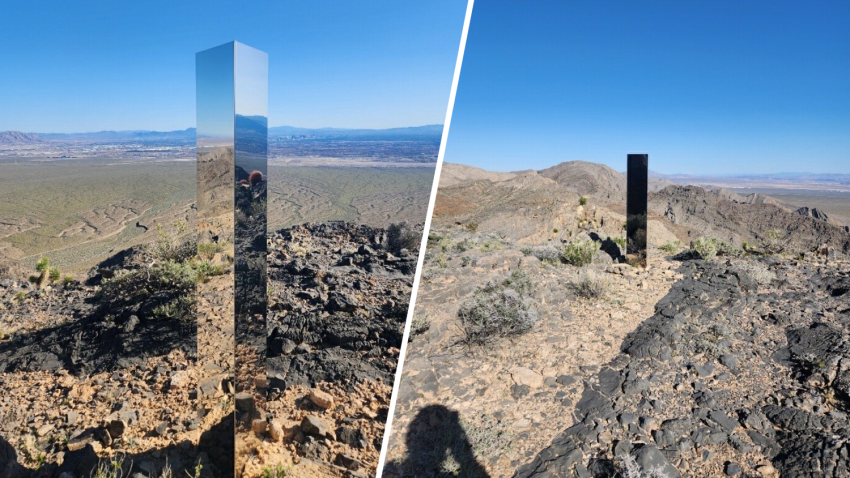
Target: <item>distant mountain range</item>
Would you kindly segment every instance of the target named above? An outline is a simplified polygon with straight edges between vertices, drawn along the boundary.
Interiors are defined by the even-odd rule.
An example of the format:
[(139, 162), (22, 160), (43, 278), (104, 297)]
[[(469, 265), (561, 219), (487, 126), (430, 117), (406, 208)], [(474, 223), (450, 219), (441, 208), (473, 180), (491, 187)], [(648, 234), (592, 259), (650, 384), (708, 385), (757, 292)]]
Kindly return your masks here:
[(841, 184), (850, 184), (850, 174), (824, 174), (801, 172), (787, 172), (763, 174), (717, 175), (706, 175), (666, 174), (650, 171), (648, 175), (652, 178), (667, 180), (679, 184), (684, 184), (696, 182), (705, 182), (714, 179), (732, 179), (744, 181), (775, 181), (814, 182), (831, 182)]
[(0, 145), (9, 145), (13, 146), (18, 145), (39, 144), (45, 142), (39, 136), (32, 134), (15, 131), (6, 131), (4, 132), (0, 132)]
[[(278, 126), (268, 128), (269, 140), (306, 139), (328, 139), (370, 141), (408, 141), (413, 140), (440, 141), (442, 135), (443, 125), (425, 125), (421, 126), (380, 129), (311, 128), (302, 128), (290, 126)], [(0, 145), (6, 146), (36, 144), (47, 142), (131, 142), (135, 141), (152, 142), (163, 141), (194, 142), (196, 134), (195, 127), (183, 130), (167, 131), (132, 130), (128, 131), (106, 131), (82, 133), (26, 133), (15, 131), (0, 132)]]

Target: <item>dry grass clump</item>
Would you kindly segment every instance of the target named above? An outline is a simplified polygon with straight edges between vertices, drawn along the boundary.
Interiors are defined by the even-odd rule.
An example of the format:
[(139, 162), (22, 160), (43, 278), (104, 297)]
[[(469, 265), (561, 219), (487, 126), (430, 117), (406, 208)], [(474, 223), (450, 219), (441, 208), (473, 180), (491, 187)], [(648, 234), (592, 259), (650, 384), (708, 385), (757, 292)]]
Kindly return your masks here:
[(579, 296), (588, 299), (598, 299), (604, 297), (609, 291), (611, 287), (611, 281), (603, 274), (590, 269), (585, 269), (580, 271), (577, 277), (571, 282), (571, 286)]
[(533, 285), (527, 274), (521, 271), (515, 271), (501, 281), (490, 282), (474, 292), (472, 297), (461, 305), (458, 313), (464, 334), (463, 343), (483, 345), (501, 337), (518, 335), (528, 331), (538, 321), (538, 314), (531, 308), (529, 298)]
[(769, 284), (776, 279), (776, 274), (768, 269), (767, 267), (759, 262), (745, 262), (737, 266), (759, 285), (765, 285)]

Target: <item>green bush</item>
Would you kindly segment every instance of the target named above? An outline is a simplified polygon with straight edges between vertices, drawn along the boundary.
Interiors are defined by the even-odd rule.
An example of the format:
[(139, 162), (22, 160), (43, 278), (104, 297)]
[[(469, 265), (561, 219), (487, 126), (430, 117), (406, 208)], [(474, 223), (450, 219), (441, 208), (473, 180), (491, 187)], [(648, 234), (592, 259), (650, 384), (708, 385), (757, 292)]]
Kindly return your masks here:
[(147, 247), (147, 250), (157, 261), (182, 263), (187, 261), (198, 254), (198, 246), (195, 238), (186, 239), (182, 236), (186, 231), (187, 227), (185, 221), (179, 221), (174, 223), (174, 229), (170, 232), (166, 231), (160, 224), (156, 224), (157, 234), (157, 238), (155, 242)]
[(42, 257), (37, 261), (36, 266), (36, 270), (40, 273), (44, 273), (49, 271), (49, 259), (46, 257)]
[(691, 246), (691, 250), (698, 255), (702, 259), (712, 261), (717, 255), (719, 247), (719, 241), (717, 238), (709, 237), (699, 237), (692, 242)]
[(715, 237), (700, 237), (692, 242), (691, 250), (704, 260), (714, 260), (716, 256), (727, 256), (738, 257), (744, 252), (730, 243), (721, 240)]
[(582, 196), (581, 195), (579, 199), (579, 203), (581, 206), (585, 206), (587, 204), (588, 200), (586, 197)]
[(615, 237), (610, 239), (615, 243), (622, 249), (625, 250), (627, 242), (625, 237), (623, 236), (619, 236), (621, 237)]
[(465, 335), (463, 339), (464, 343), (483, 345), (501, 337), (521, 334), (528, 331), (537, 321), (537, 313), (531, 309), (528, 295), (533, 287), (530, 279), (523, 271), (515, 271), (501, 281), (488, 283), (474, 292), (472, 298), (461, 304), (458, 314)]
[(105, 281), (101, 289), (102, 306), (109, 313), (115, 313), (122, 310), (135, 310), (149, 303), (150, 299), (155, 297), (159, 302), (151, 311), (153, 316), (163, 318), (189, 318), (195, 302), (196, 285), (200, 274), (191, 264), (168, 261), (155, 264), (148, 268), (133, 270)]
[(52, 266), (49, 270), (49, 280), (52, 282), (57, 282), (59, 281), (61, 277), (61, 273), (59, 269)]
[(75, 281), (74, 277), (70, 276), (65, 276), (63, 279), (63, 285), (67, 285), (66, 286), (74, 282)]
[(566, 263), (580, 267), (587, 265), (591, 263), (596, 253), (600, 248), (601, 245), (591, 240), (574, 239), (563, 246), (561, 253), (561, 259)]
[(212, 260), (215, 254), (223, 252), (227, 246), (227, 241), (221, 242), (205, 242), (197, 244), (197, 253), (201, 259)]
[(196, 281), (199, 282), (206, 282), (207, 278), (226, 274), (228, 272), (228, 268), (219, 264), (214, 264), (207, 260), (203, 260), (192, 263), (191, 267), (197, 272)]
[(678, 250), (681, 245), (681, 242), (677, 240), (678, 241), (669, 241), (659, 247), (659, 249), (669, 254), (674, 254)]

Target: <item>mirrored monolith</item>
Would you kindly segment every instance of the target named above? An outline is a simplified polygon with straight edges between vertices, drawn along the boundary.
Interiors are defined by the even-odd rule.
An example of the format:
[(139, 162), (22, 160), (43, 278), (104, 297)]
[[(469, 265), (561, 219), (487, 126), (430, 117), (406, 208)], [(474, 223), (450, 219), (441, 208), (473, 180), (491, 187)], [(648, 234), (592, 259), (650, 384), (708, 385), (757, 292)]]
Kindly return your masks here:
[(647, 267), (647, 219), (648, 197), (648, 154), (628, 154), (627, 161), (627, 231), (627, 261), (634, 266)]
[(198, 383), (197, 396), (205, 416), (218, 415), (218, 420), (201, 439), (201, 446), (222, 476), (231, 476), (239, 466), (237, 445), (251, 430), (252, 421), (260, 418), (265, 385), (266, 249), (267, 113), (267, 54), (237, 42), (232, 42), (198, 53), (196, 57), (197, 92), (197, 215), (199, 268), (203, 277), (199, 284)]

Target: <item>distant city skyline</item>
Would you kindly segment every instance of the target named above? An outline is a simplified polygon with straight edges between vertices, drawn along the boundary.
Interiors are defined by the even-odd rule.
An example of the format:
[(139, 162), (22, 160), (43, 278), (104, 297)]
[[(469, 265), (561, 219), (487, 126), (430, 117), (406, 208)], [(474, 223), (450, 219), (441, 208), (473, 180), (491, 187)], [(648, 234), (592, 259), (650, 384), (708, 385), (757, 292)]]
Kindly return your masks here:
[(195, 126), (195, 53), (235, 40), (269, 53), (269, 125), (284, 125), (315, 129), (324, 127), (378, 129), (443, 123), (466, 10), (467, 0), (439, 0), (415, 3), (374, 0), (353, 3), (322, 0), (311, 2), (253, 2), (249, 5), (220, 0), (209, 2), (170, 2), (156, 0), (148, 2), (120, 3), (96, 1), (79, 4), (57, 1), (41, 2), (37, 7), (21, 1), (6, 2), (0, 21), (0, 38), (5, 46), (1, 58), (6, 74), (0, 77), (0, 129), (37, 133), (81, 133), (105, 131), (173, 131)]
[(708, 174), (725, 175), (795, 171), (819, 173), (850, 173), (850, 34), (850, 3), (835, 1), (804, 3), (792, 1), (640, 2), (617, 0), (606, 2), (540, 1), (532, 5), (500, 1), (477, 3), (473, 12), (444, 160), (494, 171), (542, 169), (570, 159), (597, 162), (624, 171), (627, 153), (648, 153), (650, 169), (667, 174)]

